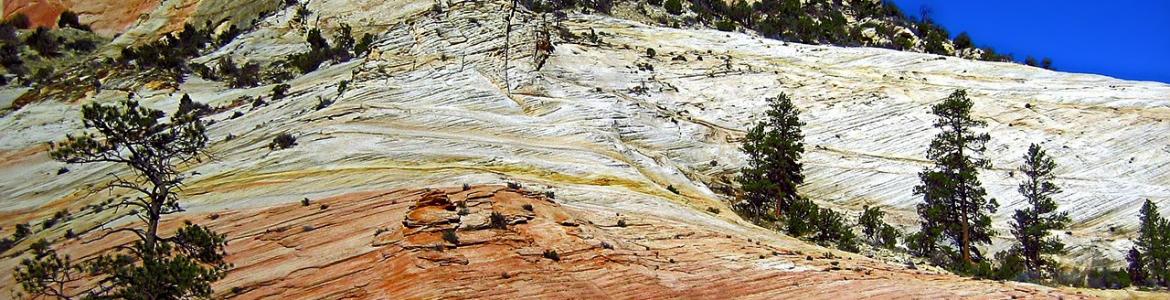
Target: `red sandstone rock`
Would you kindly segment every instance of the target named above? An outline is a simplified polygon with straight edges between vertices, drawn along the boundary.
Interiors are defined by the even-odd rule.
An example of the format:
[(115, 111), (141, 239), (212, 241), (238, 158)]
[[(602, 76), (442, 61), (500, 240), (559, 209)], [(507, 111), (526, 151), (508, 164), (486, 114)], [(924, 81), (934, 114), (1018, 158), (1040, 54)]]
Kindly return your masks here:
[(108, 36), (125, 30), (136, 22), (142, 14), (146, 14), (157, 8), (161, 2), (158, 0), (21, 0), (5, 1), (3, 15), (7, 18), (17, 13), (22, 13), (29, 17), (30, 22), (34, 27), (39, 26), (55, 28), (60, 13), (67, 10), (77, 13), (82, 24), (90, 25), (95, 32)]
[[(168, 217), (163, 231), (174, 231), (185, 220), (204, 223), (229, 236), (228, 259), (234, 266), (225, 279), (214, 284), (219, 297), (238, 299), (318, 299), (547, 298), (562, 299), (631, 298), (767, 299), (800, 298), (826, 299), (883, 298), (1089, 298), (1096, 297), (1042, 286), (966, 279), (951, 275), (920, 271), (796, 242), (774, 241), (762, 242), (677, 222), (649, 217), (625, 215), (630, 225), (625, 227), (593, 225), (613, 223), (612, 212), (582, 210), (560, 205), (538, 195), (488, 185), (467, 191), (439, 190), (352, 193), (315, 201), (330, 206), (326, 210), (297, 204), (221, 213), (218, 218), (192, 214)], [(95, 241), (87, 240), (102, 232), (93, 232), (61, 245), (62, 252), (82, 258), (131, 239), (124, 236)], [(494, 212), (522, 220), (500, 228), (482, 225), (482, 219)], [(442, 239), (442, 231), (455, 228), (458, 245)], [(544, 256), (547, 251), (557, 251), (559, 261)], [(15, 259), (7, 259), (0, 268), (13, 268)], [(10, 275), (1, 277), (6, 286), (12, 286)], [(1112, 296), (1133, 296), (1119, 291)]]

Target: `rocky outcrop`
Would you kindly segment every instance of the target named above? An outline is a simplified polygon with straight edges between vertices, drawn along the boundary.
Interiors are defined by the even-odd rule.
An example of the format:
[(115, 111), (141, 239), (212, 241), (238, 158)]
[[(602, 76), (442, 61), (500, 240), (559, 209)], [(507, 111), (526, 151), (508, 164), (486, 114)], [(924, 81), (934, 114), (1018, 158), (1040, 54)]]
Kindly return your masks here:
[[(710, 228), (659, 218), (561, 204), (543, 194), (500, 186), (474, 186), (467, 189), (455, 188), (353, 192), (297, 204), (173, 216), (164, 227), (172, 230), (186, 220), (206, 224), (230, 237), (228, 259), (234, 266), (226, 278), (216, 283), (217, 299), (429, 299), (600, 298), (641, 299), (651, 298), (764, 299), (787, 298), (821, 299), (856, 298), (1090, 298), (1128, 294), (1053, 289), (1034, 285), (974, 280), (912, 268), (812, 246), (763, 232), (728, 234)], [(77, 258), (124, 241), (116, 238), (95, 242), (88, 240), (105, 232), (101, 229), (59, 245)], [(10, 267), (7, 259), (0, 268)]]
[(78, 14), (80, 23), (88, 25), (97, 33), (108, 36), (124, 31), (134, 24), (144, 15), (158, 8), (160, 0), (120, 0), (116, 1), (106, 0), (15, 0), (4, 2), (4, 18), (20, 13), (28, 16), (32, 25), (56, 28), (58, 17), (62, 11), (69, 10)]

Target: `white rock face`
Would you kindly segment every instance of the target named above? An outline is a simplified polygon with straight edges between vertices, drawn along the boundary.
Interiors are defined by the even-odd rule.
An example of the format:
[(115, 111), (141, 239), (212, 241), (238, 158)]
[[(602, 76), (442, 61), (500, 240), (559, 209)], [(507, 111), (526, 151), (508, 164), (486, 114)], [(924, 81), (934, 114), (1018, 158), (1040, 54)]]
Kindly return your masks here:
[[(136, 91), (141, 102), (172, 112), (182, 94), (218, 107), (244, 96), (263, 96), (268, 105), (253, 108), (249, 103), (211, 117), (212, 160), (191, 167), (195, 174), (184, 191), (187, 210), (208, 211), (282, 203), (364, 189), (516, 181), (556, 191), (557, 199), (578, 206), (656, 215), (739, 231), (749, 225), (728, 213), (728, 198), (711, 190), (728, 179), (744, 164), (737, 140), (763, 112), (765, 98), (784, 93), (793, 96), (806, 124), (805, 195), (839, 209), (858, 209), (865, 204), (891, 207), (898, 224), (915, 225), (914, 205), (921, 200), (911, 194), (934, 131), (929, 107), (956, 89), (967, 89), (975, 103), (974, 116), (987, 122), (992, 139), (987, 154), (995, 167), (980, 174), (989, 194), (1001, 204), (994, 223), (1005, 238), (1011, 211), (1023, 206), (1012, 173), (1030, 143), (1041, 144), (1058, 162), (1057, 183), (1066, 191), (1055, 198), (1075, 222), (1068, 240), (1079, 257), (1106, 255), (1119, 260), (1127, 232), (1135, 231), (1139, 204), (1148, 198), (1170, 209), (1170, 85), (1051, 71), (1009, 63), (994, 63), (880, 49), (801, 45), (712, 30), (674, 29), (591, 15), (571, 15), (560, 24), (580, 37), (596, 32), (602, 43), (553, 37), (556, 48), (540, 70), (534, 70), (534, 31), (543, 25), (539, 16), (519, 12), (514, 27), (507, 83), (503, 77), (505, 1), (444, 3), (442, 14), (431, 13), (431, 1), (362, 1), (328, 0), (309, 4), (328, 37), (342, 20), (354, 26), (355, 36), (368, 32), (377, 34), (375, 55), (324, 68), (292, 80), (289, 98), (273, 101), (269, 96), (272, 85), (231, 91), (222, 84), (191, 77), (179, 91)], [(122, 171), (118, 166), (71, 166), (68, 174), (55, 175), (62, 165), (37, 153), (0, 166), (0, 190), (10, 197), (0, 207), (0, 212), (37, 212), (3, 224), (38, 220), (110, 173)], [(0, 121), (0, 154), (9, 155), (60, 139), (79, 128), (77, 104), (43, 102), (5, 114)], [(290, 21), (294, 9), (285, 9), (260, 22), (259, 28), (198, 61), (203, 62), (225, 55), (266, 64), (287, 54), (307, 50), (301, 26)], [(267, 142), (283, 131), (297, 135), (297, 147), (270, 152)], [(87, 101), (109, 102), (127, 97), (124, 91), (106, 91)], [(336, 104), (315, 111), (319, 99), (335, 99)], [(721, 219), (703, 211), (706, 207), (722, 208)], [(80, 196), (87, 203), (102, 201), (102, 196)], [(349, 79), (348, 90), (339, 95), (337, 85)], [(653, 71), (638, 71), (642, 63), (653, 65)], [(654, 58), (645, 57), (647, 47), (657, 50)]]

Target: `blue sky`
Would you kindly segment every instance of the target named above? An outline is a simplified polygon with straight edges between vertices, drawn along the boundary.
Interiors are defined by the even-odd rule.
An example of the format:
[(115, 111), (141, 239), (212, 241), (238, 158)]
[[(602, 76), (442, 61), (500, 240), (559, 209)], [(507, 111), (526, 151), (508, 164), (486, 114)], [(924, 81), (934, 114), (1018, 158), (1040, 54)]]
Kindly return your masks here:
[(990, 46), (1000, 53), (1012, 53), (1018, 61), (1031, 54), (1037, 58), (1050, 57), (1056, 70), (1072, 72), (1101, 74), (1122, 79), (1170, 82), (1170, 0), (1078, 0), (1056, 1), (1018, 0), (1013, 1), (995, 0), (968, 1), (944, 0), (892, 0), (908, 15), (917, 17), (922, 6), (930, 7), (933, 21), (944, 26), (954, 35), (966, 30), (977, 46)]

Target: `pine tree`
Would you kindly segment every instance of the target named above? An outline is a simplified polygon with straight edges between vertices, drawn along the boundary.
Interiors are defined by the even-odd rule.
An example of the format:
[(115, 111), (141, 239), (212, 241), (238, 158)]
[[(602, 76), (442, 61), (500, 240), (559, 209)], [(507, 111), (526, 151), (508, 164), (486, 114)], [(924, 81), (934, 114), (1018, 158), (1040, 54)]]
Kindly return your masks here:
[[(207, 144), (204, 122), (191, 111), (172, 115), (168, 123), (161, 120), (166, 116), (163, 112), (141, 106), (132, 99), (113, 105), (92, 102), (82, 108), (83, 125), (88, 130), (79, 135), (68, 135), (65, 141), (50, 144), (50, 158), (67, 163), (116, 163), (128, 167), (129, 177), (117, 176), (102, 188), (126, 189), (139, 195), (116, 200), (109, 206), (134, 208), (131, 213), (142, 220), (141, 224), (116, 229), (111, 232), (125, 232), (136, 238), (132, 243), (106, 250), (75, 265), (68, 256), (60, 256), (45, 243), (34, 249), (37, 255), (22, 261), (13, 273), (23, 289), (34, 297), (117, 299), (175, 299), (208, 298), (212, 296), (211, 283), (223, 277), (229, 265), (224, 261), (226, 237), (200, 225), (190, 223), (168, 236), (159, 231), (162, 216), (180, 211), (178, 192), (186, 176), (180, 170), (180, 165), (198, 160)], [(74, 282), (87, 279), (89, 284)]]
[(804, 123), (799, 120), (799, 112), (786, 94), (781, 93), (777, 98), (768, 98), (769, 108), (766, 112), (767, 119), (765, 121), (767, 126), (776, 136), (771, 146), (774, 150), (769, 160), (770, 169), (766, 177), (777, 185), (778, 191), (775, 206), (777, 216), (781, 215), (788, 205), (799, 198), (797, 191), (798, 185), (803, 184), (804, 177), (800, 160), (804, 152), (803, 135), (801, 129)]
[(1141, 209), (1141, 223), (1138, 237), (1128, 256), (1130, 273), (1135, 284), (1145, 283), (1155, 285), (1170, 286), (1170, 221), (1160, 216), (1156, 204), (1147, 199)]
[(802, 166), (799, 161), (804, 151), (803, 144), (803, 136), (800, 128), (803, 124), (799, 119), (799, 113), (785, 93), (777, 97), (768, 99), (769, 107), (765, 113), (766, 119), (755, 125), (748, 133), (743, 143), (742, 149), (748, 156), (747, 166), (742, 170), (738, 180), (745, 192), (744, 208), (756, 219), (767, 213), (768, 208), (775, 209), (775, 217), (783, 216), (783, 209), (798, 199), (797, 186), (803, 183)]
[(923, 224), (923, 244), (919, 245), (933, 256), (938, 248), (934, 244), (941, 241), (939, 233), (943, 234), (959, 247), (959, 255), (966, 268), (980, 255), (973, 245), (989, 243), (992, 234), (990, 214), (999, 206), (994, 199), (986, 199), (986, 193), (978, 178), (978, 168), (990, 168), (990, 162), (981, 156), (985, 149), (985, 144), (990, 138), (988, 134), (974, 131), (985, 126), (985, 122), (972, 119), (970, 113), (973, 104), (964, 90), (958, 90), (933, 107), (931, 112), (940, 118), (932, 126), (941, 130), (931, 143), (926, 156), (935, 164), (919, 173), (922, 184), (914, 188), (915, 194), (923, 196), (924, 201), (918, 208)]
[(1027, 177), (1019, 185), (1018, 191), (1027, 201), (1031, 207), (1020, 210), (1016, 210), (1013, 217), (1014, 221), (1011, 231), (1017, 240), (1017, 247), (1023, 258), (1025, 268), (1033, 273), (1037, 273), (1044, 267), (1054, 263), (1041, 256), (1048, 254), (1058, 254), (1063, 252), (1064, 246), (1059, 239), (1050, 236), (1050, 231), (1064, 229), (1070, 221), (1066, 212), (1056, 212), (1057, 204), (1050, 196), (1061, 192), (1060, 188), (1053, 184), (1055, 163), (1037, 144), (1031, 144), (1024, 158), (1024, 163), (1018, 170)]
[(769, 211), (777, 189), (775, 183), (767, 180), (768, 164), (768, 159), (771, 155), (772, 149), (768, 147), (769, 142), (765, 140), (775, 137), (765, 130), (765, 124), (761, 122), (748, 131), (741, 149), (748, 155), (747, 164), (742, 170), (737, 180), (744, 191), (744, 196), (739, 208), (757, 222)]

